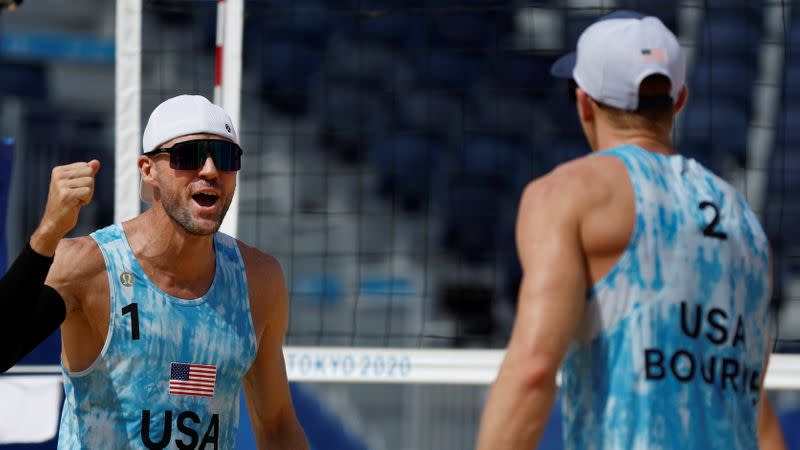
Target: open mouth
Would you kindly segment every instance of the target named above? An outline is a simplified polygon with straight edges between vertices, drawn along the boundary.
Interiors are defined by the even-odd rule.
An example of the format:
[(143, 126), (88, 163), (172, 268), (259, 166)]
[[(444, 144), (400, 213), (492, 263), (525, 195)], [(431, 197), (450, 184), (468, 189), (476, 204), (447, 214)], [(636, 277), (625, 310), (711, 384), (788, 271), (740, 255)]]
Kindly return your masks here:
[(199, 193), (192, 196), (193, 200), (198, 204), (203, 207), (208, 207), (212, 206), (216, 203), (219, 198), (216, 194), (210, 193)]

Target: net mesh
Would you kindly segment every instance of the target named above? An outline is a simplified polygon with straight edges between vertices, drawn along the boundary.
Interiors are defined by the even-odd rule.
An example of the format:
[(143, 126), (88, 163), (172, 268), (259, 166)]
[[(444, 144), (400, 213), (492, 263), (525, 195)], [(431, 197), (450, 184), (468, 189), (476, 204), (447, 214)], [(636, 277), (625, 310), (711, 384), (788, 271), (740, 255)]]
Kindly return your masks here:
[[(563, 83), (547, 75), (551, 62), (573, 46), (580, 32), (598, 16), (615, 9), (630, 8), (658, 15), (678, 36), (687, 53), (692, 100), (680, 118), (674, 136), (680, 150), (734, 181), (764, 220), (775, 250), (778, 281), (776, 299), (785, 315), (795, 316), (797, 250), (789, 232), (797, 218), (796, 204), (788, 199), (796, 163), (793, 150), (794, 90), (788, 82), (797, 64), (790, 42), (796, 13), (784, 2), (752, 1), (688, 2), (584, 1), (557, 2), (388, 0), (375, 2), (304, 0), (299, 2), (247, 1), (245, 7), (241, 138), (248, 155), (241, 176), (240, 237), (280, 259), (291, 289), (292, 313), (288, 343), (302, 345), (407, 346), (426, 347), (503, 346), (512, 317), (520, 272), (514, 248), (513, 225), (517, 200), (525, 183), (587, 150)], [(142, 114), (144, 118), (162, 98), (187, 91), (212, 96), (216, 5), (213, 1), (145, 1), (143, 32)], [(781, 336), (789, 346), (795, 338), (790, 321), (781, 320)]]
[[(330, 0), (274, 1), (245, 1), (241, 139), (247, 155), (240, 176), (239, 238), (280, 259), (290, 288), (291, 314), (286, 344), (297, 346), (500, 348), (507, 342), (520, 274), (514, 248), (513, 225), (519, 193), (528, 181), (587, 151), (564, 85), (548, 75), (549, 65), (560, 55), (573, 48), (580, 32), (599, 15), (623, 7), (658, 15), (678, 36), (687, 53), (691, 100), (673, 132), (678, 148), (734, 182), (763, 219), (774, 249), (780, 350), (793, 351), (800, 333), (800, 252), (793, 232), (800, 224), (800, 205), (794, 197), (800, 166), (795, 119), (800, 117), (793, 77), (800, 64), (800, 13), (787, 2), (763, 0), (645, 1)], [(373, 448), (466, 448), (472, 445), (485, 388), (456, 386), (337, 386), (318, 384), (313, 386)], [(212, 97), (216, 3), (208, 1), (144, 1), (142, 118), (163, 98), (188, 91)]]

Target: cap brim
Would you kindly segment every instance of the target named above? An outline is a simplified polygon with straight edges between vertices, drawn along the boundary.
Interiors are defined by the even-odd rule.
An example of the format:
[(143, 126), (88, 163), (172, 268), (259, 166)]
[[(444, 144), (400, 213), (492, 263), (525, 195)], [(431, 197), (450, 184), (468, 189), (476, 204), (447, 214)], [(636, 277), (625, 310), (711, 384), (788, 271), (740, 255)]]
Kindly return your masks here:
[(564, 55), (553, 63), (550, 69), (550, 74), (556, 78), (569, 79), (573, 79), (573, 72), (576, 62), (576, 52), (571, 52), (571, 53)]

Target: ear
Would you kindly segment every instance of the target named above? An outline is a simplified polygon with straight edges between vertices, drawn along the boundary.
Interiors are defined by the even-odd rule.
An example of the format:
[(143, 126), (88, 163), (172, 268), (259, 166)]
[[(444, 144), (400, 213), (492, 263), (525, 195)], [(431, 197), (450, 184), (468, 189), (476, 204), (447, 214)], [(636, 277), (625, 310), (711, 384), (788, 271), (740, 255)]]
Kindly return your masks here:
[(156, 183), (155, 172), (157, 169), (154, 161), (150, 158), (144, 155), (140, 155), (137, 160), (137, 165), (140, 171), (140, 174), (144, 182), (156, 187)]
[(685, 105), (688, 98), (688, 88), (684, 85), (680, 91), (678, 98), (674, 106), (674, 113), (678, 114), (677, 113), (682, 110)]
[(593, 100), (581, 88), (576, 88), (576, 100), (579, 117), (581, 122), (592, 122), (594, 119), (594, 109)]

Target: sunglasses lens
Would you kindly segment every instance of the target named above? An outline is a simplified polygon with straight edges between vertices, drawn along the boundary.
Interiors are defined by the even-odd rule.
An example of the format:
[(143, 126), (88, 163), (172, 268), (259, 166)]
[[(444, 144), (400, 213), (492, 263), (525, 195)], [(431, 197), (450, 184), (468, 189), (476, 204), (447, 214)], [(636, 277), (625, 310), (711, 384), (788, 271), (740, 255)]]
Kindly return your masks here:
[(202, 164), (199, 148), (196, 142), (189, 142), (180, 143), (173, 146), (170, 153), (170, 163), (171, 167), (177, 170), (197, 170)]
[(241, 164), (241, 151), (239, 147), (232, 143), (225, 141), (209, 141), (210, 151), (214, 162), (218, 169), (224, 171), (239, 171)]
[(210, 155), (216, 167), (222, 171), (238, 171), (241, 166), (241, 157), (242, 151), (237, 145), (227, 141), (215, 140), (198, 140), (196, 141), (188, 141), (176, 144), (172, 148), (170, 152), (170, 163), (171, 167), (177, 170), (197, 170), (205, 164), (206, 158)]

